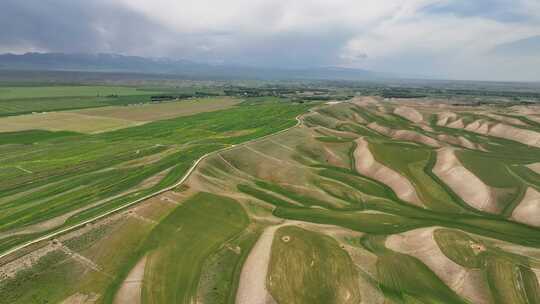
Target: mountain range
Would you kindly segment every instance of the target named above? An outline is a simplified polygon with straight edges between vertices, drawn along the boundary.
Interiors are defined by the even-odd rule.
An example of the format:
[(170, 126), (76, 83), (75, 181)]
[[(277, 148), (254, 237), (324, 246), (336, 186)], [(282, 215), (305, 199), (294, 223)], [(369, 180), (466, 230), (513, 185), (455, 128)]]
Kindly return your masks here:
[(37, 53), (11, 54), (0, 54), (0, 69), (7, 70), (61, 71), (115, 72), (146, 73), (165, 74), (199, 78), (236, 79), (259, 79), (263, 80), (286, 79), (362, 80), (392, 78), (391, 75), (358, 69), (335, 67), (280, 68), (240, 66), (236, 65), (220, 65), (194, 62), (185, 60), (162, 58), (151, 58), (113, 54), (77, 54), (55, 53)]

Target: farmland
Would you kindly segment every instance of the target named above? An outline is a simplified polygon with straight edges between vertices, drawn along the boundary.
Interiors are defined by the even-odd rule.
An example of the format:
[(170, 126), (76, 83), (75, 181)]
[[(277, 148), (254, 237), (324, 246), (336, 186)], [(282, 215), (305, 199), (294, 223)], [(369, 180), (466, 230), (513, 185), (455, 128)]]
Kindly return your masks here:
[(151, 94), (157, 94), (160, 92), (138, 90), (134, 87), (110, 86), (70, 85), (68, 86), (0, 86), (0, 116), (7, 116), (47, 111), (99, 107), (114, 104), (123, 104), (132, 103), (149, 102)]
[(99, 86), (46, 86), (42, 87), (37, 86), (33, 87), (0, 87), (0, 100), (35, 98), (37, 97), (42, 98), (65, 97), (74, 97), (72, 96), (82, 97), (105, 96), (114, 94), (121, 95), (140, 95), (140, 91), (135, 88), (129, 87)]
[(14, 116), (0, 118), (0, 132), (9, 133), (15, 133), (20, 131), (41, 130), (45, 130), (54, 132), (61, 131), (69, 131), (83, 133), (99, 133), (99, 132), (123, 128), (137, 125), (137, 122), (123, 119), (118, 119), (100, 116), (90, 116), (77, 113), (63, 112), (49, 112), (49, 113)]
[[(56, 302), (83, 303), (440, 303), (538, 303), (540, 299), (540, 171), (540, 130), (534, 121), (540, 114), (538, 106), (468, 107), (412, 98), (387, 100), (377, 97), (357, 97), (343, 102), (306, 104), (287, 102), (273, 97), (239, 100), (213, 97), (199, 101), (123, 107), (106, 107), (73, 111), (87, 115), (126, 120), (145, 124), (92, 134), (74, 130), (27, 130), (0, 134), (0, 245), (1, 252), (39, 237), (74, 225), (166, 188), (160, 193), (89, 224), (42, 240), (0, 259), (0, 303)], [(172, 188), (200, 156), (211, 153), (198, 163), (185, 182)]]
[[(53, 132), (36, 131), (0, 133), (2, 145), (2, 165), (0, 169), (2, 181), (0, 200), (2, 211), (0, 248), (6, 249), (35, 237), (81, 221), (175, 184), (187, 171), (194, 161), (205, 154), (294, 125), (296, 115), (305, 110), (304, 106), (286, 106), (278, 104), (258, 105), (198, 114), (169, 120), (162, 120), (140, 126), (92, 135), (76, 133), (64, 133), (57, 138)], [(25, 137), (32, 139), (25, 141)]]
[(205, 88), (196, 89), (190, 88), (160, 87), (119, 86), (103, 85), (80, 85), (76, 84), (66, 85), (43, 85), (25, 84), (21, 86), (6, 86), (0, 84), (0, 117), (45, 112), (104, 107), (109, 106), (120, 106), (153, 103), (153, 97), (167, 96), (167, 100), (182, 99), (219, 95), (219, 91), (216, 93), (213, 89), (209, 90)]
[(70, 131), (84, 133), (99, 133), (143, 124), (148, 122), (173, 118), (190, 115), (203, 112), (207, 112), (229, 108), (238, 103), (238, 101), (228, 98), (213, 98), (211, 99), (199, 99), (187, 101), (181, 101), (153, 104), (146, 104), (127, 106), (109, 106), (91, 109), (41, 113), (13, 116), (0, 118), (0, 132), (13, 132), (38, 129), (52, 131)]

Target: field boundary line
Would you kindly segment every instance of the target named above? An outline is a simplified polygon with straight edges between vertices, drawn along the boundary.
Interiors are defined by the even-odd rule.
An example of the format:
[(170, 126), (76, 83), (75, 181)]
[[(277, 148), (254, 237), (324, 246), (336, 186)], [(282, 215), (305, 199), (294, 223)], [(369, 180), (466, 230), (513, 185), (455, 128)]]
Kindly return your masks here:
[(26, 173), (32, 174), (33, 172), (29, 170), (25, 169), (20, 166), (18, 166), (14, 167)]
[(301, 125), (303, 121), (301, 117), (306, 113), (295, 116), (296, 121), (297, 121), (295, 125), (271, 134), (268, 134), (264, 136), (238, 144), (210, 152), (203, 155), (195, 161), (189, 169), (179, 181), (173, 185), (165, 188), (123, 205), (87, 220), (51, 233), (45, 235), (33, 240), (31, 240), (7, 251), (0, 253), (0, 259), (1, 259), (38, 242), (44, 241), (77, 229), (91, 223), (128, 208), (141, 202), (171, 190), (181, 185), (189, 178), (201, 161), (214, 154), (218, 154), (224, 152), (252, 143), (265, 140), (270, 137), (275, 136), (288, 131)]

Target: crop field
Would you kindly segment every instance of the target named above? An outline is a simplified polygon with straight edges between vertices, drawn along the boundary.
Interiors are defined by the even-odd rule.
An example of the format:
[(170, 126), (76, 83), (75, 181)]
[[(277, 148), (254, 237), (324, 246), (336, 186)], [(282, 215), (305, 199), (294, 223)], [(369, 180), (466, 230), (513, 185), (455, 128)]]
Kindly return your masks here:
[(121, 95), (141, 95), (139, 89), (132, 87), (108, 86), (55, 86), (33, 87), (24, 86), (20, 87), (0, 87), (0, 100), (15, 99), (33, 98), (37, 97), (41, 98), (62, 97), (71, 97), (76, 96), (80, 97), (89, 96), (105, 96), (114, 94)]
[[(489, 107), (485, 106), (464, 107), (427, 100), (385, 100), (375, 97), (356, 97), (345, 102), (312, 105), (268, 101), (239, 103), (218, 98), (205, 114), (184, 109), (185, 116), (167, 119), (169, 103), (160, 104), (153, 122), (93, 135), (80, 132), (32, 130), (0, 134), (0, 251), (5, 251), (44, 235), (84, 221), (177, 183), (200, 156), (213, 151), (199, 163), (184, 183), (86, 225), (36, 242), (0, 259), (0, 303), (261, 303), (498, 303), (540, 303), (540, 128), (527, 117), (540, 111), (538, 106)], [(125, 113), (112, 107), (76, 111), (103, 117), (143, 122), (144, 111)]]
[(155, 104), (146, 104), (126, 106), (109, 106), (91, 109), (41, 113), (4, 117), (0, 117), (0, 132), (12, 132), (32, 130), (65, 131), (70, 131), (84, 133), (99, 133), (134, 126), (153, 121), (162, 120), (191, 115), (204, 112), (208, 112), (230, 108), (239, 102), (229, 98), (211, 98), (186, 101), (180, 101)]
[(203, 112), (209, 112), (229, 108), (238, 103), (234, 98), (223, 98), (197, 99), (192, 100), (154, 104), (146, 104), (130, 106), (126, 110), (126, 106), (115, 106), (73, 111), (75, 113), (92, 116), (105, 117), (145, 122), (172, 118), (191, 115)]
[(0, 116), (10, 116), (23, 114), (38, 113), (52, 111), (74, 109), (98, 107), (108, 105), (114, 100), (106, 97), (97, 97), (63, 97), (41, 98), (38, 97), (34, 98), (16, 99), (6, 100), (0, 100)]
[(248, 106), (158, 121), (140, 126), (92, 135), (73, 133), (63, 133), (58, 137), (52, 132), (39, 131), (0, 133), (1, 164), (0, 208), (2, 209), (0, 223), (0, 252), (35, 237), (87, 219), (175, 184), (195, 161), (204, 154), (248, 140), (272, 133), (295, 124), (295, 116), (305, 110), (306, 106), (272, 105)]
[(357, 274), (348, 255), (338, 244), (334, 239), (293, 226), (280, 228), (276, 233), (272, 247), (272, 254), (267, 282), (270, 292), (276, 301), (280, 303), (358, 303), (360, 296), (356, 287)]
[(41, 130), (45, 130), (54, 132), (59, 131), (69, 131), (83, 133), (96, 133), (110, 130), (119, 129), (140, 124), (134, 121), (122, 119), (99, 116), (93, 116), (81, 114), (73, 112), (47, 112), (49, 113), (31, 114), (25, 115), (4, 117), (0, 118), (0, 132), (7, 133), (15, 133), (20, 131)]
[[(148, 251), (142, 251), (141, 255), (148, 254), (145, 261), (146, 265), (144, 272), (144, 283), (142, 287), (142, 302), (175, 302), (188, 303), (193, 302), (196, 297), (198, 284), (203, 263), (213, 252), (230, 239), (238, 235), (244, 230), (250, 221), (240, 205), (231, 199), (203, 193), (198, 193), (176, 209), (155, 228), (143, 246)], [(236, 289), (231, 288), (231, 293)]]
[(71, 85), (69, 86), (22, 86), (18, 87), (0, 86), (0, 117), (34, 113), (35, 112), (47, 112), (74, 109), (93, 108), (114, 105), (125, 105), (132, 104), (151, 103), (151, 95), (159, 95), (169, 90), (162, 88), (150, 89), (121, 86), (83, 86)]

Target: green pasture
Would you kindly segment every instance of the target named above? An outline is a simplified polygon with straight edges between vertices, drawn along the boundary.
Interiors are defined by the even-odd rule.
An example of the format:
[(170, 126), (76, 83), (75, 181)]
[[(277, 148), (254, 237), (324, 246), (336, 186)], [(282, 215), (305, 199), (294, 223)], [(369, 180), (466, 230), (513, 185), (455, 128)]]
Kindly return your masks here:
[[(118, 86), (37, 86), (33, 87), (25, 86), (20, 87), (0, 87), (0, 100), (18, 99), (39, 98), (66, 97), (96, 97), (112, 95), (143, 95), (140, 90), (134, 87)], [(156, 92), (147, 92), (151, 94)]]
[[(206, 259), (228, 240), (242, 232), (248, 225), (249, 219), (239, 204), (230, 199), (206, 193), (199, 193), (180, 206), (161, 222), (152, 232), (141, 250), (141, 254), (148, 254), (147, 266), (145, 273), (142, 296), (143, 303), (193, 303), (196, 295), (202, 268)], [(226, 276), (229, 286), (225, 290), (234, 295), (237, 286), (231, 284), (235, 279)], [(240, 259), (229, 261), (233, 267)], [(231, 272), (230, 275), (238, 275), (240, 272)]]
[(5, 116), (25, 114), (36, 112), (46, 112), (100, 107), (112, 105), (121, 105), (145, 103), (151, 102), (151, 96), (167, 93), (161, 89), (154, 90), (141, 88), (121, 86), (103, 86), (89, 85), (87, 86), (42, 86), (0, 87), (0, 117)]
[(228, 241), (227, 246), (223, 246), (207, 258), (201, 272), (201, 278), (199, 282), (198, 295), (202, 298), (205, 303), (221, 303), (234, 304), (236, 301), (236, 290), (237, 290), (243, 265), (256, 241), (260, 235), (261, 229), (257, 229), (254, 231), (247, 229), (238, 237)]
[(272, 252), (267, 279), (267, 286), (274, 299), (279, 303), (301, 304), (322, 303), (359, 303), (361, 296), (357, 288), (358, 275), (347, 252), (340, 248), (339, 244), (330, 237), (296, 227), (290, 226), (281, 228), (276, 232), (272, 246)]
[(464, 166), (484, 182), (488, 186), (498, 189), (496, 197), (496, 201), (500, 209), (503, 210), (502, 215), (509, 216), (521, 200), (528, 186), (538, 187), (538, 175), (527, 168), (523, 165), (540, 161), (540, 149), (529, 148), (527, 151), (516, 149), (512, 152), (492, 152), (490, 153), (466, 150), (456, 152), (456, 155), (460, 160)]
[(441, 250), (448, 258), (464, 267), (471, 269), (480, 269), (483, 271), (495, 303), (537, 303), (540, 299), (540, 290), (539, 283), (535, 275), (529, 266), (529, 258), (524, 256), (510, 253), (501, 250), (489, 241), (474, 238), (460, 230), (439, 229), (434, 232), (435, 239)]
[(378, 254), (377, 268), (378, 278), (380, 282), (380, 287), (385, 295), (390, 299), (394, 299), (399, 303), (460, 303), (464, 304), (468, 302), (459, 297), (456, 293), (447, 286), (428, 267), (419, 260), (411, 256), (391, 251), (390, 249)]
[(482, 258), (483, 252), (476, 252), (470, 245), (480, 243), (468, 235), (468, 234), (458, 230), (442, 229), (438, 229), (434, 231), (434, 238), (442, 252), (450, 259), (463, 267), (476, 269), (482, 267), (483, 260)]
[(393, 303), (470, 303), (463, 299), (445, 284), (434, 272), (418, 259), (412, 256), (393, 251), (385, 247), (386, 235), (365, 235), (360, 240), (359, 246), (370, 251), (377, 256), (376, 268), (377, 272), (376, 280), (385, 297)]
[(435, 177), (431, 170), (435, 164), (436, 156), (435, 151), (418, 145), (396, 143), (389, 141), (382, 141), (370, 140), (369, 147), (376, 160), (407, 177), (415, 188), (422, 202), (429, 208), (436, 211), (458, 213), (464, 212), (463, 203), (453, 195), (449, 194), (450, 190)]

